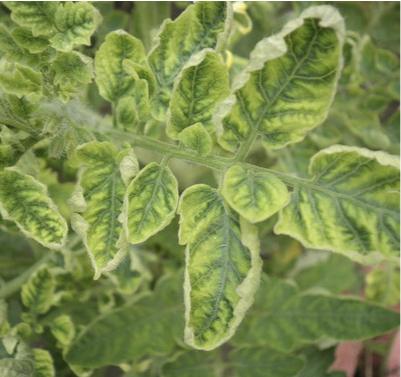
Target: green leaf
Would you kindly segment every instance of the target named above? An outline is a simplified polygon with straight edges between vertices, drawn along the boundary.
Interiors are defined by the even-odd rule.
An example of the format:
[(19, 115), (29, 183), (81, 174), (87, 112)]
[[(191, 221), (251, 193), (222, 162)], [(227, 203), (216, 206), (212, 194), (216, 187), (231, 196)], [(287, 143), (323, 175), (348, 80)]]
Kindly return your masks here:
[(36, 72), (28, 67), (16, 63), (14, 72), (0, 72), (0, 85), (6, 92), (17, 95), (18, 97), (22, 97), (24, 95), (34, 94), (41, 95), (42, 91), (42, 75), (40, 72)]
[(117, 147), (108, 142), (99, 142), (93, 141), (76, 148), (76, 155), (80, 164), (88, 166), (82, 172), (74, 193), (70, 200), (70, 204), (75, 212), (71, 217), (72, 227), (81, 237), (87, 249), (95, 274), (94, 279), (98, 279), (102, 272), (109, 271), (115, 268), (127, 252), (128, 244), (125, 239), (122, 225), (118, 220), (121, 210), (126, 189), (124, 182), (137, 173), (138, 169), (138, 164), (133, 153), (128, 150), (118, 153)]
[(57, 11), (59, 7), (59, 2), (57, 1), (46, 2), (40, 1), (8, 1), (3, 3), (12, 11), (11, 17), (14, 22), (22, 26), (32, 29), (33, 36), (45, 35), (48, 36), (53, 34), (56, 30), (54, 22)]
[(0, 173), (0, 213), (3, 218), (14, 222), (22, 232), (26, 236), (35, 240), (44, 246), (50, 248), (59, 248), (63, 246), (67, 237), (68, 227), (65, 220), (60, 214), (57, 207), (49, 197), (45, 186), (41, 183), (32, 177), (21, 173), (14, 168), (7, 168)]
[(140, 80), (141, 79), (147, 81), (149, 94), (153, 94), (155, 90), (156, 85), (156, 81), (153, 72), (147, 66), (139, 64), (132, 60), (125, 59), (123, 62), (123, 68), (125, 71), (127, 73), (136, 80)]
[(299, 18), (289, 22), (281, 32), (259, 42), (251, 54), (250, 62), (243, 73), (238, 76), (233, 84), (232, 94), (220, 104), (215, 115), (215, 120), (221, 146), (230, 151), (236, 151), (240, 145), (240, 156), (245, 157), (255, 138), (261, 134), (263, 145), (268, 148), (280, 148), (290, 143), (298, 142), (306, 136), (306, 132), (322, 123), (325, 119), (335, 93), (338, 79), (340, 75), (342, 58), (341, 54), (344, 35), (344, 23), (339, 13), (332, 6), (317, 6), (306, 9)]
[(18, 45), (13, 38), (8, 30), (4, 25), (0, 24), (0, 48), (5, 54), (6, 59), (11, 62), (19, 61), (23, 59), (25, 54), (25, 50)]
[(190, 126), (196, 123), (201, 123), (210, 133), (213, 131), (212, 116), (218, 103), (228, 95), (229, 91), (229, 80), (227, 68), (219, 59), (216, 54), (211, 51), (206, 50), (203, 54), (198, 54), (190, 59), (176, 79), (170, 102), (167, 118), (167, 132), (170, 137), (177, 139), (181, 131)]
[(175, 348), (175, 340), (182, 330), (182, 324), (183, 320), (180, 314), (182, 310), (181, 298), (182, 292), (182, 275), (177, 273), (175, 278), (165, 277), (158, 282), (155, 292), (140, 299), (133, 303), (122, 306), (97, 318), (92, 322), (80, 333), (71, 346), (65, 356), (68, 363), (89, 367), (96, 367), (121, 364), (130, 360), (136, 360), (148, 354), (162, 355), (170, 353)]
[(275, 213), (289, 201), (289, 194), (286, 186), (282, 181), (271, 174), (263, 172), (258, 172), (238, 164), (229, 168), (224, 176), (223, 189), (223, 195), (233, 209), (250, 222), (259, 222), (266, 219)]
[(96, 83), (99, 87), (99, 91), (102, 97), (111, 102), (116, 102), (121, 98), (127, 96), (132, 95), (135, 85), (135, 79), (124, 70), (123, 61), (128, 59), (140, 65), (147, 66), (145, 50), (141, 41), (122, 30), (118, 30), (108, 34), (105, 41), (96, 53), (95, 62)]
[(210, 153), (213, 145), (212, 140), (209, 134), (205, 129), (201, 123), (196, 123), (186, 128), (178, 134), (178, 139), (184, 144), (186, 148), (196, 152), (199, 156), (204, 156)]
[(243, 324), (237, 331), (236, 337), (232, 340), (234, 344), (243, 345), (268, 345), (278, 350), (287, 351), (293, 349), (299, 342), (306, 343), (315, 343), (325, 338), (338, 341), (356, 341), (371, 338), (389, 331), (399, 326), (399, 316), (397, 312), (389, 310), (381, 306), (364, 302), (356, 298), (348, 296), (335, 296), (322, 294), (300, 293), (296, 286), (291, 282), (280, 280), (273, 281), (265, 277), (257, 294), (253, 308), (248, 314)]
[(369, 264), (384, 258), (393, 258), (399, 254), (399, 173), (399, 158), (382, 152), (372, 152), (362, 148), (339, 146), (333, 146), (321, 151), (312, 157), (309, 168), (312, 179), (308, 181), (299, 181), (300, 185), (295, 187), (290, 203), (281, 211), (279, 221), (274, 228), (276, 233), (287, 234), (297, 239), (307, 247), (339, 252), (357, 261)]
[(54, 319), (51, 325), (51, 331), (54, 336), (57, 340), (63, 347), (69, 345), (72, 341), (75, 336), (75, 328), (70, 316), (64, 314)]
[(49, 47), (49, 42), (45, 37), (39, 36), (34, 36), (29, 29), (21, 27), (16, 27), (12, 32), (12, 36), (17, 43), (22, 47), (28, 50), (32, 53), (38, 53), (43, 51)]
[(153, 46), (149, 54), (149, 64), (155, 74), (156, 80), (158, 84), (158, 90), (153, 101), (154, 115), (158, 120), (164, 120), (164, 115), (170, 99), (175, 79), (193, 55), (207, 48), (214, 49), (218, 52), (224, 49), (229, 32), (232, 19), (232, 8), (230, 2), (197, 2), (186, 9), (178, 18), (173, 21), (166, 19), (154, 41)]
[(177, 181), (171, 171), (167, 166), (162, 166), (154, 162), (152, 162), (145, 167), (132, 181), (128, 187), (125, 197), (123, 215), (121, 219), (124, 225), (126, 232), (126, 236), (129, 242), (134, 244), (143, 242), (151, 236), (155, 234), (164, 228), (170, 223), (174, 216), (178, 201), (178, 186)]
[(29, 278), (29, 279), (22, 287), (21, 294), (21, 298), (24, 305), (26, 307), (30, 310), (30, 313), (37, 314), (45, 314), (49, 310), (51, 306), (56, 284), (53, 276), (49, 270), (47, 265), (47, 268), (42, 268)]
[(102, 21), (102, 18), (98, 10), (90, 4), (86, 2), (67, 2), (62, 5), (58, 6), (55, 16), (55, 25), (58, 31), (49, 40), (51, 43), (52, 47), (59, 51), (67, 52), (73, 49), (77, 45), (83, 44), (89, 46), (90, 44), (90, 38)]
[(322, 350), (315, 347), (309, 347), (302, 351), (302, 355), (306, 358), (305, 366), (302, 371), (299, 375), (299, 377), (320, 377), (325, 376), (325, 373), (334, 362), (335, 360), (335, 347)]
[(34, 377), (54, 377), (56, 376), (54, 367), (53, 363), (53, 359), (50, 353), (47, 350), (35, 348), (31, 350), (34, 356), (34, 364), (35, 370)]
[(185, 341), (194, 348), (208, 350), (215, 348), (226, 341), (232, 336), (244, 317), (246, 310), (253, 304), (253, 296), (258, 287), (261, 267), (261, 260), (259, 256), (259, 244), (257, 236), (257, 228), (244, 221), (240, 222), (239, 216), (231, 210), (217, 191), (206, 185), (196, 185), (187, 189), (182, 195), (179, 206), (180, 222), (179, 240), (181, 244), (187, 244), (186, 253), (186, 267), (184, 289), (186, 316)]
[[(326, 290), (331, 293), (340, 293), (351, 288), (357, 279), (357, 274), (355, 264), (350, 259), (338, 254), (329, 254), (326, 259), (320, 261), (313, 265), (300, 270), (295, 276), (294, 278), (301, 290), (316, 289)], [(310, 254), (316, 254), (316, 250), (311, 250)]]
[(384, 304), (390, 306), (394, 306), (399, 303), (400, 293), (400, 271), (398, 265), (396, 266), (377, 266), (368, 273), (366, 277), (365, 295), (368, 300)]
[(245, 348), (234, 350), (230, 355), (230, 359), (232, 362), (235, 377), (288, 377), (297, 376), (304, 364), (301, 358), (295, 356), (286, 354), (267, 348), (251, 347), (253, 348)]
[(213, 364), (214, 359), (216, 359), (216, 354), (212, 352), (191, 351), (187, 351), (178, 356), (174, 361), (170, 361), (163, 365), (162, 374), (165, 377), (215, 377), (217, 373), (213, 372), (216, 367)]

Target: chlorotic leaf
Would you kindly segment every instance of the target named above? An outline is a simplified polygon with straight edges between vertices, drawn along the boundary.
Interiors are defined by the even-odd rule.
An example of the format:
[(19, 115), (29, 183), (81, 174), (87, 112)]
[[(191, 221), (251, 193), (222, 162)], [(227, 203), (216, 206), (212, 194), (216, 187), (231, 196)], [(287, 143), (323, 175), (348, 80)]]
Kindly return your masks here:
[(74, 51), (70, 51), (72, 52), (61, 53), (51, 62), (51, 66), (55, 74), (53, 80), (54, 84), (58, 85), (63, 83), (68, 82), (73, 85), (80, 83), (85, 84), (89, 84), (94, 76), (93, 71), (92, 61), (89, 57)]
[(31, 29), (34, 36), (43, 35), (48, 36), (55, 32), (56, 28), (54, 23), (56, 12), (59, 6), (59, 2), (57, 1), (46, 2), (40, 1), (8, 1), (3, 4), (12, 11), (11, 17), (14, 22), (20, 25)]
[(223, 193), (225, 198), (233, 209), (250, 222), (259, 222), (266, 219), (275, 213), (289, 201), (289, 194), (286, 186), (282, 181), (271, 174), (264, 172), (255, 171), (251, 168), (246, 168), (245, 166), (237, 164), (229, 168), (224, 176), (223, 189)]
[(297, 376), (303, 367), (304, 363), (301, 358), (283, 353), (264, 347), (251, 347), (247, 348), (237, 349), (230, 353), (230, 359), (232, 362), (235, 377), (286, 377)]
[(143, 45), (141, 41), (122, 30), (117, 30), (107, 35), (106, 39), (97, 52), (95, 58), (95, 65), (96, 83), (99, 87), (99, 91), (102, 97), (111, 102), (116, 102), (121, 98), (127, 96), (132, 95), (136, 80), (124, 70), (123, 63), (124, 60), (130, 60), (141, 65), (146, 66), (146, 54)]
[(40, 95), (42, 92), (42, 75), (40, 72), (36, 72), (32, 69), (26, 66), (24, 66), (16, 63), (14, 72), (0, 72), (0, 87), (3, 88), (6, 92), (17, 95), (19, 97), (33, 93)]
[(211, 51), (206, 50), (203, 54), (199, 54), (190, 59), (176, 79), (170, 102), (167, 118), (167, 132), (170, 137), (177, 139), (180, 132), (187, 127), (199, 122), (210, 132), (214, 132), (211, 120), (214, 112), (219, 101), (225, 98), (229, 92), (229, 80), (227, 68), (219, 59), (216, 54)]
[(371, 338), (389, 331), (399, 326), (399, 317), (398, 313), (375, 304), (371, 304), (349, 296), (339, 296), (311, 293), (300, 293), (294, 283), (281, 280), (274, 281), (265, 277), (256, 297), (253, 311), (249, 312), (243, 324), (238, 330), (233, 343), (239, 345), (268, 345), (279, 350), (288, 351), (301, 342), (306, 343), (314, 343), (323, 339), (329, 339), (339, 341), (356, 341)]
[(141, 79), (146, 81), (148, 85), (148, 89), (150, 96), (154, 93), (156, 85), (156, 81), (153, 73), (149, 67), (139, 64), (136, 62), (131, 60), (125, 59), (123, 62), (123, 67), (126, 73), (127, 73), (136, 80), (140, 80)]
[(73, 46), (82, 44), (90, 46), (90, 38), (100, 24), (102, 19), (102, 18), (98, 10), (90, 4), (86, 2), (67, 2), (58, 7), (55, 16), (55, 25), (58, 31), (50, 39), (52, 47), (59, 51), (69, 52), (75, 47)]
[(236, 151), (241, 144), (241, 152), (246, 153), (257, 135), (261, 135), (263, 144), (269, 148), (281, 148), (289, 143), (298, 142), (306, 136), (306, 131), (316, 127), (324, 121), (334, 96), (341, 70), (342, 60), (341, 54), (344, 35), (344, 22), (339, 13), (332, 6), (317, 6), (306, 9), (299, 18), (288, 23), (280, 33), (259, 42), (251, 54), (250, 62), (243, 73), (239, 75), (233, 85), (232, 94), (220, 104), (214, 116), (221, 146), (230, 151)]
[(399, 253), (399, 226), (400, 222), (399, 211), (399, 158), (382, 152), (372, 152), (361, 148), (341, 146), (333, 146), (321, 151), (312, 157), (308, 171), (314, 178), (309, 181), (300, 181), (300, 185), (295, 188), (290, 203), (281, 211), (279, 221), (275, 227), (275, 232), (292, 236), (308, 247), (329, 250), (341, 253), (359, 262), (370, 264), (384, 258), (395, 258)]
[(196, 185), (187, 189), (182, 195), (179, 206), (180, 222), (179, 240), (181, 244), (187, 244), (186, 251), (186, 264), (184, 288), (185, 314), (186, 325), (185, 332), (185, 341), (194, 348), (208, 350), (215, 348), (229, 339), (234, 333), (244, 317), (246, 310), (253, 304), (253, 296), (258, 287), (261, 267), (261, 260), (259, 256), (259, 244), (257, 236), (257, 228), (244, 221), (240, 221), (239, 216), (231, 210), (217, 191), (206, 185)]
[(64, 314), (59, 316), (60, 317), (55, 318), (51, 325), (51, 331), (54, 336), (57, 340), (62, 346), (68, 346), (71, 342), (75, 336), (75, 328), (70, 316)]
[(34, 366), (35, 370), (34, 377), (56, 377), (55, 370), (53, 363), (53, 359), (50, 353), (47, 350), (35, 348), (31, 350), (34, 356)]
[[(81, 237), (87, 249), (95, 274), (94, 278), (98, 279), (102, 272), (114, 269), (125, 255), (128, 248), (123, 232), (122, 225), (118, 220), (121, 210), (126, 189), (120, 169), (120, 164), (126, 155), (131, 155), (131, 163), (137, 166), (137, 160), (129, 150), (118, 153), (117, 147), (108, 142), (99, 142), (93, 141), (76, 148), (76, 155), (82, 165), (88, 166), (82, 172), (74, 193), (70, 200), (70, 204), (75, 212), (71, 217), (72, 227)], [(124, 159), (125, 164), (129, 165), (129, 161)], [(129, 169), (128, 165), (124, 169)]]
[(124, 225), (128, 241), (134, 244), (143, 242), (151, 236), (155, 234), (168, 225), (174, 217), (178, 201), (178, 185), (174, 176), (168, 167), (152, 162), (145, 167), (132, 181), (128, 187), (124, 201), (124, 210), (121, 219)]
[(34, 377), (34, 355), (26, 344), (22, 342), (20, 342), (17, 347), (15, 358), (6, 358), (0, 359), (0, 375), (10, 377)]
[(175, 348), (175, 339), (179, 336), (183, 326), (181, 297), (182, 293), (182, 275), (177, 273), (177, 277), (164, 277), (158, 283), (154, 293), (141, 298), (134, 303), (124, 305), (97, 318), (86, 327), (81, 332), (69, 348), (65, 356), (66, 361), (75, 365), (89, 367), (96, 367), (119, 364), (151, 354), (162, 355), (170, 353)]
[(164, 115), (168, 106), (175, 79), (185, 65), (190, 59), (194, 55), (206, 48), (214, 49), (218, 52), (225, 48), (226, 41), (228, 37), (232, 19), (232, 8), (230, 2), (198, 2), (189, 6), (178, 18), (173, 21), (169, 19), (164, 22), (155, 38), (153, 46), (149, 54), (149, 63), (155, 75), (158, 86), (158, 90), (153, 101), (154, 114), (158, 120), (164, 120)]
[(19, 45), (16, 42), (9, 31), (4, 25), (0, 24), (0, 47), (8, 61), (13, 62), (23, 60), (25, 54), (25, 50)]
[(18, 227), (27, 237), (32, 238), (44, 246), (50, 248), (59, 248), (63, 246), (67, 237), (68, 227), (66, 221), (61, 216), (57, 207), (49, 197), (45, 186), (31, 176), (23, 174), (14, 168), (7, 168), (0, 173), (0, 213), (3, 218), (14, 222)]
[(48, 268), (42, 268), (33, 275), (30, 278), (22, 287), (21, 294), (22, 301), (25, 307), (29, 309), (31, 313), (36, 314), (44, 314), (50, 309), (55, 289), (55, 281), (53, 275), (49, 272)]
[(211, 137), (201, 123), (196, 123), (186, 128), (178, 134), (178, 139), (184, 144), (186, 148), (196, 152), (198, 155), (203, 156), (209, 154), (213, 146)]
[(34, 36), (30, 30), (22, 27), (17, 27), (12, 32), (12, 36), (17, 43), (22, 47), (28, 50), (32, 53), (38, 53), (43, 51), (49, 47), (49, 42), (45, 37), (41, 36)]

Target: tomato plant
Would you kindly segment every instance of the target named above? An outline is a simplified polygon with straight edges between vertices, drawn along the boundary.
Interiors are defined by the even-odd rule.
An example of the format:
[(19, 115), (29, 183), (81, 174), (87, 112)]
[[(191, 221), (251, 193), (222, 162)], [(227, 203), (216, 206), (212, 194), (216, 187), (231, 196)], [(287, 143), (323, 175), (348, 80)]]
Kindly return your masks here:
[(0, 376), (274, 376), (343, 376), (342, 372), (329, 371), (337, 345), (344, 341), (364, 341), (395, 330), (400, 316), (390, 308), (399, 302), (399, 6), (396, 2), (323, 4), (266, 2), (8, 2), (0, 6), (0, 337)]

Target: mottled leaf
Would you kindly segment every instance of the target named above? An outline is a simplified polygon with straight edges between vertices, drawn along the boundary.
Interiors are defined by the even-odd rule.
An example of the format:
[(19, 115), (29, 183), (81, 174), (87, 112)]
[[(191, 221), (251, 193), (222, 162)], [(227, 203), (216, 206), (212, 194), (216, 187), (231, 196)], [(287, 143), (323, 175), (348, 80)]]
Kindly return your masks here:
[(238, 76), (233, 84), (232, 94), (220, 105), (215, 115), (215, 121), (218, 127), (219, 141), (222, 147), (230, 151), (236, 151), (240, 146), (239, 157), (245, 157), (255, 138), (261, 134), (263, 144), (269, 148), (280, 148), (288, 144), (302, 140), (305, 136), (307, 131), (321, 124), (325, 119), (334, 95), (341, 68), (342, 59), (341, 54), (344, 35), (344, 23), (338, 12), (331, 6), (309, 7), (298, 19), (289, 22), (281, 32), (259, 42), (251, 54), (250, 62), (243, 73)]
[(209, 134), (206, 130), (201, 123), (196, 123), (186, 128), (178, 134), (178, 138), (185, 146), (187, 148), (195, 152), (201, 156), (204, 156), (210, 153), (213, 145), (212, 140)]
[(132, 181), (128, 187), (125, 197), (123, 215), (121, 219), (124, 225), (128, 241), (133, 244), (143, 242), (151, 236), (161, 230), (169, 224), (174, 216), (178, 201), (178, 185), (176, 180), (170, 169), (166, 166), (162, 166), (154, 162), (152, 162), (145, 167)]
[(26, 307), (34, 314), (44, 314), (50, 309), (55, 289), (55, 281), (53, 276), (50, 271), (46, 268), (42, 268), (29, 278), (29, 280), (22, 286), (21, 293), (21, 298), (24, 305)]
[(41, 36), (34, 36), (30, 30), (22, 27), (17, 27), (12, 32), (12, 36), (17, 43), (22, 47), (28, 50), (32, 53), (38, 53), (43, 51), (49, 47), (49, 42), (45, 37)]
[(289, 194), (286, 185), (279, 179), (273, 175), (265, 172), (259, 172), (245, 166), (237, 164), (229, 168), (224, 176), (223, 189), (224, 198), (227, 200), (231, 207), (250, 222), (259, 222), (266, 219), (275, 213), (289, 201)]
[(286, 351), (293, 349), (296, 344), (303, 343), (315, 343), (320, 340), (325, 339), (340, 341), (356, 341), (371, 338), (389, 331), (399, 326), (399, 317), (398, 313), (378, 305), (368, 303), (354, 297), (346, 296), (339, 296), (311, 293), (300, 293), (296, 286), (290, 282), (281, 280), (274, 281), (265, 277), (257, 294), (253, 308), (248, 314), (243, 324), (237, 331), (236, 337), (232, 340), (234, 344), (243, 345), (268, 345), (279, 350)]
[(18, 345), (16, 354), (14, 358), (8, 357), (0, 360), (0, 376), (13, 377), (34, 377), (34, 358), (33, 354), (29, 348), (25, 343), (21, 342)]
[(100, 24), (102, 19), (100, 14), (97, 9), (87, 2), (66, 2), (58, 7), (55, 16), (55, 24), (57, 32), (50, 39), (52, 47), (59, 51), (67, 52), (73, 49), (77, 45), (83, 44), (90, 46), (90, 38)]
[(56, 12), (59, 6), (59, 1), (53, 1), (45, 2), (43, 1), (8, 1), (3, 3), (12, 11), (11, 17), (14, 22), (20, 25), (31, 29), (34, 36), (42, 35), (46, 35), (48, 36), (55, 32), (56, 28), (54, 22)]
[(156, 80), (158, 84), (158, 90), (154, 99), (154, 114), (158, 120), (164, 120), (164, 115), (168, 105), (173, 87), (174, 81), (182, 69), (192, 56), (206, 48), (216, 49), (218, 51), (224, 49), (227, 37), (229, 32), (232, 19), (232, 11), (230, 2), (198, 2), (189, 6), (178, 18), (173, 21), (166, 19), (154, 41), (153, 46), (149, 54), (149, 64), (155, 74)]
[(307, 247), (324, 249), (338, 252), (363, 263), (373, 263), (383, 258), (393, 258), (399, 254), (399, 178), (399, 159), (383, 152), (372, 152), (362, 148), (339, 146), (333, 146), (321, 151), (312, 157), (308, 171), (314, 177), (310, 180), (299, 180), (299, 184), (294, 189), (290, 203), (281, 211), (279, 221), (275, 227), (275, 232), (289, 235), (299, 240)]
[[(98, 279), (102, 272), (111, 270), (115, 268), (127, 252), (128, 245), (124, 237), (122, 225), (118, 220), (121, 210), (126, 189), (120, 168), (120, 163), (124, 162), (126, 166), (124, 170), (128, 169), (131, 176), (137, 172), (138, 168), (137, 161), (129, 150), (118, 153), (117, 147), (108, 142), (90, 142), (77, 148), (76, 153), (81, 165), (87, 166), (82, 172), (74, 193), (70, 201), (72, 208), (75, 212), (71, 219), (73, 229), (80, 235), (86, 246), (95, 274), (94, 278)], [(124, 159), (127, 155), (131, 155), (130, 160)]]
[(259, 255), (259, 245), (256, 228), (245, 221), (241, 222), (238, 215), (230, 209), (218, 192), (206, 185), (195, 185), (186, 190), (181, 196), (178, 212), (181, 215), (179, 237), (181, 244), (187, 244), (186, 253), (186, 267), (184, 289), (186, 316), (185, 341), (194, 348), (208, 350), (215, 348), (226, 341), (232, 336), (244, 317), (246, 310), (253, 304), (253, 296), (258, 287), (261, 267), (261, 261)]
[(209, 132), (213, 132), (213, 128), (211, 120), (214, 112), (218, 103), (228, 95), (229, 91), (229, 81), (227, 68), (219, 59), (216, 54), (206, 50), (204, 54), (198, 54), (189, 61), (176, 79), (170, 102), (167, 118), (167, 132), (170, 137), (177, 139), (181, 131), (190, 126), (196, 123), (201, 123)]
[(32, 177), (21, 173), (13, 168), (7, 168), (0, 173), (0, 213), (3, 218), (14, 222), (18, 227), (27, 237), (32, 238), (46, 247), (53, 248), (59, 248), (64, 245), (68, 229), (66, 222), (59, 213), (58, 209), (48, 195), (46, 187), (41, 183)]
[(146, 55), (143, 45), (141, 41), (122, 30), (118, 30), (108, 34), (105, 41), (96, 53), (95, 62), (95, 66), (96, 82), (99, 88), (99, 91), (102, 97), (111, 102), (116, 102), (121, 98), (127, 96), (132, 95), (136, 80), (124, 70), (123, 63), (124, 60), (131, 60), (138, 64), (146, 66)]
[(145, 355), (153, 354), (160, 355), (171, 353), (175, 346), (175, 339), (180, 336), (183, 324), (181, 299), (182, 291), (182, 273), (173, 278), (167, 276), (158, 282), (155, 292), (140, 299), (133, 303), (124, 305), (97, 318), (86, 327), (82, 331), (74, 341), (65, 356), (68, 363), (81, 366), (96, 367), (120, 364), (127, 361), (139, 359)]
[(35, 370), (34, 377), (55, 377), (56, 375), (53, 363), (53, 359), (51, 355), (47, 350), (37, 348), (33, 348), (32, 351), (34, 358), (34, 366)]
[(54, 336), (57, 340), (62, 346), (68, 346), (71, 342), (75, 336), (75, 328), (70, 316), (64, 314), (59, 316), (60, 317), (55, 318), (51, 325), (51, 331)]
[(42, 92), (42, 75), (40, 72), (36, 72), (32, 69), (26, 66), (25, 66), (16, 63), (14, 72), (0, 72), (0, 87), (4, 89), (6, 92), (17, 95), (19, 97), (24, 96), (22, 95), (36, 94), (40, 95)]

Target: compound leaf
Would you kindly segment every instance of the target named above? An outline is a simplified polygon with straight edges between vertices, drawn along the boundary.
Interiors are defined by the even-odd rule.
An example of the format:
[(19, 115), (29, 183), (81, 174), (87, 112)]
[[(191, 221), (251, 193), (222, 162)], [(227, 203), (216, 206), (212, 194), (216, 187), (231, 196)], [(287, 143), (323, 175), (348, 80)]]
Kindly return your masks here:
[(341, 69), (342, 56), (342, 45), (344, 37), (344, 23), (339, 13), (331, 6), (309, 7), (299, 18), (288, 23), (280, 33), (259, 42), (251, 54), (250, 62), (244, 72), (240, 74), (233, 84), (233, 93), (221, 103), (215, 115), (215, 121), (218, 128), (219, 140), (222, 147), (233, 152), (242, 144), (246, 153), (256, 136), (261, 134), (263, 144), (269, 148), (280, 148), (288, 144), (302, 140), (306, 136), (306, 131), (316, 127), (324, 121), (333, 98)]
[(178, 273), (176, 277), (164, 277), (158, 283), (154, 293), (141, 298), (134, 303), (128, 304), (98, 317), (83, 330), (74, 341), (65, 356), (67, 362), (77, 365), (88, 367), (97, 367), (109, 365), (115, 365), (135, 359), (140, 359), (143, 355), (154, 354), (160, 355), (169, 353), (175, 348), (175, 339), (182, 333), (183, 320), (180, 314), (182, 310), (181, 298), (182, 292), (182, 275)]
[[(138, 171), (138, 164), (132, 153), (128, 150), (118, 153), (117, 147), (108, 142), (99, 142), (93, 141), (76, 148), (76, 154), (80, 164), (88, 166), (82, 172), (74, 193), (69, 202), (75, 212), (71, 219), (73, 228), (83, 240), (88, 252), (95, 274), (94, 278), (98, 279), (102, 272), (114, 269), (125, 255), (128, 247), (123, 232), (122, 224), (118, 221), (126, 188), (124, 180), (120, 168), (120, 163), (124, 160), (126, 171), (128, 168), (130, 177)], [(132, 157), (128, 160), (123, 158), (128, 155)]]
[(56, 12), (59, 6), (59, 1), (53, 1), (45, 2), (41, 1), (8, 1), (3, 4), (12, 11), (11, 17), (14, 22), (20, 25), (31, 29), (34, 36), (43, 35), (49, 36), (56, 31), (55, 24), (54, 24)]
[(99, 87), (99, 91), (102, 97), (111, 102), (117, 102), (120, 98), (134, 94), (133, 93), (136, 79), (126, 72), (123, 65), (124, 60), (130, 60), (140, 65), (147, 66), (145, 50), (141, 41), (122, 30), (118, 30), (108, 34), (104, 42), (96, 53), (95, 62), (96, 83)]
[(86, 2), (67, 2), (58, 7), (55, 16), (55, 24), (57, 28), (57, 32), (49, 40), (51, 43), (52, 47), (59, 51), (67, 52), (73, 49), (75, 45), (83, 44), (89, 46), (90, 44), (90, 38), (101, 23), (102, 18), (98, 10), (90, 4)]
[(298, 374), (303, 367), (304, 363), (301, 358), (291, 355), (286, 354), (264, 347), (253, 347), (234, 350), (230, 355), (235, 377), (287, 377), (298, 376)]
[(44, 246), (50, 248), (59, 248), (64, 245), (68, 230), (67, 223), (60, 214), (58, 209), (48, 195), (46, 187), (41, 183), (32, 177), (21, 173), (13, 168), (7, 168), (0, 173), (0, 213), (3, 218), (14, 222), (18, 227), (27, 237), (32, 238)]
[(250, 168), (246, 168), (242, 165), (237, 164), (229, 168), (224, 176), (223, 189), (223, 193), (225, 198), (233, 209), (250, 222), (259, 222), (266, 219), (275, 213), (289, 201), (289, 194), (286, 186), (282, 181), (271, 174), (264, 172), (255, 171)]
[(132, 181), (128, 187), (125, 197), (123, 215), (121, 219), (124, 225), (126, 232), (126, 236), (129, 242), (134, 244), (143, 242), (151, 236), (155, 234), (164, 228), (170, 223), (174, 216), (178, 201), (178, 186), (177, 181), (170, 169), (166, 166), (162, 166), (154, 162), (152, 162), (145, 167)]
[(399, 161), (397, 157), (381, 152), (372, 152), (362, 148), (339, 146), (333, 146), (321, 151), (312, 157), (308, 171), (314, 177), (309, 181), (299, 181), (300, 185), (295, 188), (290, 203), (281, 211), (279, 221), (275, 227), (275, 232), (292, 236), (308, 247), (329, 250), (341, 253), (357, 261), (370, 264), (384, 258), (393, 258), (399, 254), (399, 228), (400, 224), (399, 209)]
[(180, 222), (179, 240), (181, 244), (187, 244), (186, 251), (186, 265), (184, 290), (186, 317), (185, 342), (197, 349), (210, 350), (220, 345), (231, 337), (241, 322), (247, 309), (252, 305), (253, 297), (259, 283), (261, 264), (257, 234), (257, 228), (244, 221), (240, 222), (239, 216), (231, 210), (217, 191), (206, 185), (196, 185), (187, 189), (182, 195), (179, 206)]
[(153, 103), (154, 113), (155, 117), (159, 120), (164, 120), (164, 115), (170, 99), (175, 79), (182, 69), (192, 56), (206, 48), (216, 49), (218, 52), (225, 47), (226, 40), (229, 32), (232, 19), (232, 11), (230, 2), (197, 2), (186, 9), (178, 18), (173, 21), (168, 19), (163, 23), (155, 40), (149, 55), (149, 63), (155, 75), (158, 86)]
[(170, 137), (177, 139), (180, 132), (186, 128), (198, 122), (202, 124), (209, 132), (213, 131), (211, 120), (218, 102), (226, 97), (229, 92), (229, 80), (227, 68), (212, 51), (205, 51), (204, 54), (198, 54), (189, 61), (176, 79), (170, 102), (169, 110), (167, 118), (167, 132)]
[(186, 128), (178, 134), (178, 138), (185, 146), (187, 148), (196, 152), (199, 156), (204, 156), (210, 153), (213, 145), (212, 140), (209, 134), (206, 130), (201, 123), (196, 123)]
[(385, 333), (399, 326), (399, 317), (398, 313), (378, 305), (368, 303), (353, 297), (306, 293), (300, 293), (296, 286), (291, 282), (280, 280), (273, 281), (266, 277), (261, 285), (255, 299), (254, 310), (249, 312), (243, 324), (238, 330), (233, 342), (235, 344), (269, 345), (277, 350), (288, 351), (300, 342), (307, 343), (314, 343), (323, 339), (329, 339), (339, 341), (354, 341), (366, 339)]
[(21, 298), (24, 305), (26, 307), (34, 314), (44, 314), (50, 309), (55, 289), (55, 281), (53, 275), (49, 272), (48, 268), (42, 268), (29, 278), (29, 279), (22, 287), (21, 294)]

